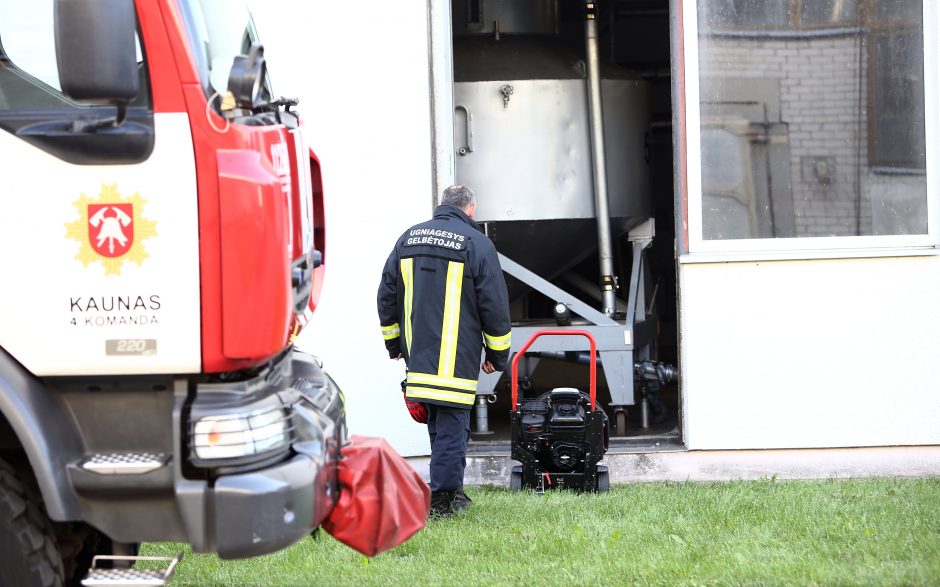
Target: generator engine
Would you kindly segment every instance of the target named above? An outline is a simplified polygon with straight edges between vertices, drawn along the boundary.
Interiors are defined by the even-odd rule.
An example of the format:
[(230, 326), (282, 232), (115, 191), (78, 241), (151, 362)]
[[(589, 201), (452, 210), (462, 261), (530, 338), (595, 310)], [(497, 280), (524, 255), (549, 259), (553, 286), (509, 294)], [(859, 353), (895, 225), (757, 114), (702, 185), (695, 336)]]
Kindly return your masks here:
[(517, 490), (525, 487), (539, 490), (568, 487), (588, 491), (606, 491), (609, 487), (609, 478), (606, 468), (597, 464), (606, 452), (609, 444), (608, 417), (598, 405), (592, 411), (590, 395), (573, 388), (556, 388), (534, 399), (521, 401), (512, 415), (512, 458), (522, 463), (513, 468), (510, 487)]

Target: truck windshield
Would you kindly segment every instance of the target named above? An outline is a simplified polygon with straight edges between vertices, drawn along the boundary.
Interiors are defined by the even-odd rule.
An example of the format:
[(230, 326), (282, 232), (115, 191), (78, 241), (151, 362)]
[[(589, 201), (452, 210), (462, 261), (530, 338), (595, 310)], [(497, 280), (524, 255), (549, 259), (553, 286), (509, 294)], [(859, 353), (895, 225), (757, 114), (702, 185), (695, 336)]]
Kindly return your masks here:
[[(180, 4), (197, 69), (204, 89), (208, 98), (216, 93), (224, 94), (227, 89), (229, 74), (235, 56), (248, 53), (251, 44), (259, 41), (252, 17), (246, 3), (236, 0), (180, 0)], [(266, 77), (265, 82), (265, 96), (269, 99), (271, 95), (269, 81)]]

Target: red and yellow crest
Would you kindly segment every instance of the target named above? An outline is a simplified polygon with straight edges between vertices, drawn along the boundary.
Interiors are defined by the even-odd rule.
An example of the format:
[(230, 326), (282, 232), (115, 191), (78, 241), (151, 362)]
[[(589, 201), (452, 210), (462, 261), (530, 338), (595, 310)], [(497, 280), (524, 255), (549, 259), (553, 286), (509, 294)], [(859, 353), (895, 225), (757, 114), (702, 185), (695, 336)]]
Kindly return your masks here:
[(80, 249), (75, 258), (87, 266), (94, 261), (101, 261), (106, 274), (119, 275), (121, 266), (126, 259), (140, 265), (148, 255), (143, 246), (143, 239), (156, 235), (156, 222), (143, 218), (142, 209), (147, 202), (136, 193), (127, 198), (121, 197), (116, 184), (104, 184), (96, 201), (84, 194), (74, 203), (79, 215), (79, 220), (66, 224), (66, 236), (80, 242)]

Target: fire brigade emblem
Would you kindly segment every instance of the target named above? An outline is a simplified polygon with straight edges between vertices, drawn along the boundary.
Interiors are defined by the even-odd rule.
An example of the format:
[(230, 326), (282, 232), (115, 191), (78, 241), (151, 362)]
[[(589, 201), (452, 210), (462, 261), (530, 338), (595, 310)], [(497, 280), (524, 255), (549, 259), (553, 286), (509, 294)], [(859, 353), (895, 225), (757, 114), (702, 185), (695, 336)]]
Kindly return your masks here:
[(148, 255), (143, 246), (143, 240), (156, 234), (156, 222), (142, 217), (142, 211), (146, 201), (136, 193), (126, 198), (119, 193), (116, 184), (103, 184), (98, 199), (93, 199), (84, 194), (74, 203), (79, 215), (79, 220), (66, 224), (67, 236), (80, 242), (80, 249), (75, 258), (87, 266), (95, 261), (100, 261), (104, 267), (105, 273), (119, 275), (123, 261), (128, 260), (140, 265)]

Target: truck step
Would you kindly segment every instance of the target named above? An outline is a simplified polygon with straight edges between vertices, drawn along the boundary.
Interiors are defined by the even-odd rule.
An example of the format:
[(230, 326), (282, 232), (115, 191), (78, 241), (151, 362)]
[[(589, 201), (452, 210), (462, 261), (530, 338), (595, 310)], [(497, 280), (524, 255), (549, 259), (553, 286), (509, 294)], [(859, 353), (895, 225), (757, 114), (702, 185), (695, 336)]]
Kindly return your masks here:
[(98, 453), (86, 458), (81, 462), (80, 467), (87, 471), (105, 475), (138, 474), (148, 473), (163, 467), (167, 461), (167, 456), (161, 453), (141, 452), (114, 452), (110, 453)]
[[(183, 556), (181, 552), (175, 557), (117, 556), (104, 555), (94, 556), (91, 567), (86, 578), (82, 580), (82, 585), (86, 587), (117, 587), (121, 586), (134, 587), (160, 587), (168, 584), (172, 577), (178, 564)], [(104, 561), (114, 561), (132, 564), (138, 561), (155, 561), (167, 563), (166, 568), (154, 569), (112, 568), (99, 568), (98, 564)]]

